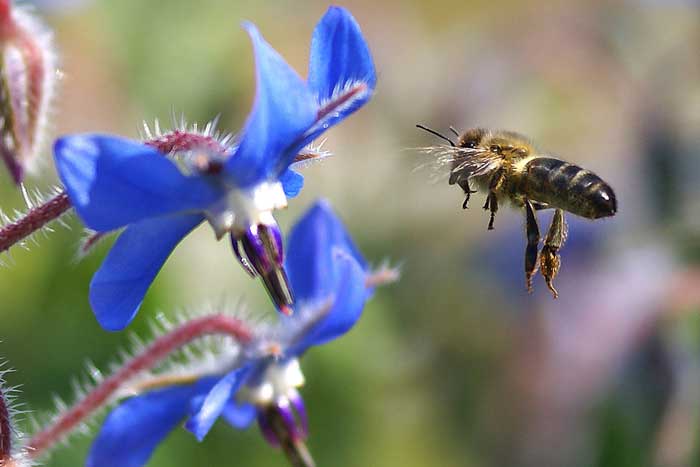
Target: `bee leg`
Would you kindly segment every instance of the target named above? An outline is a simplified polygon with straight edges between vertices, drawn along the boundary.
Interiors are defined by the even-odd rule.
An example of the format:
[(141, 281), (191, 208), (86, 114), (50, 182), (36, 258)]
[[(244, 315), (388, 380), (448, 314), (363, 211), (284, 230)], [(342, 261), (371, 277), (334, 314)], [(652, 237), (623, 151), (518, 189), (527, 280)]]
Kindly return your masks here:
[(525, 199), (526, 228), (527, 244), (525, 254), (525, 264), (526, 284), (528, 293), (532, 293), (533, 290), (532, 279), (537, 269), (538, 248), (540, 237), (539, 227), (535, 213), (535, 209), (530, 201)]
[(491, 217), (489, 220), (489, 225), (488, 230), (493, 230), (493, 221), (496, 217), (496, 213), (498, 212), (498, 197), (496, 197), (496, 192), (502, 188), (505, 178), (503, 170), (499, 170), (491, 179), (489, 183), (489, 194), (484, 205), (484, 209), (491, 209)]
[(498, 210), (498, 201), (496, 193), (502, 185), (504, 181), (504, 172), (500, 169), (491, 179), (489, 185), (489, 192), (484, 206), (482, 207), (486, 210), (490, 210), (490, 218), (487, 230), (494, 230), (494, 225), (495, 215)]
[(465, 199), (462, 206), (463, 210), (468, 208), (468, 203), (470, 199), (470, 194), (478, 192), (475, 190), (471, 190), (468, 178), (461, 178), (457, 183), (463, 190), (465, 194)]
[(490, 209), (490, 218), (487, 230), (494, 230), (494, 225), (495, 215), (498, 210), (498, 201), (494, 192), (490, 192), (487, 198), (487, 203), (486, 201), (485, 209)]
[(540, 259), (540, 271), (546, 283), (554, 298), (558, 298), (558, 293), (553, 284), (553, 280), (559, 270), (561, 261), (558, 253), (566, 238), (567, 232), (567, 227), (564, 218), (564, 212), (560, 209), (556, 209), (541, 252)]

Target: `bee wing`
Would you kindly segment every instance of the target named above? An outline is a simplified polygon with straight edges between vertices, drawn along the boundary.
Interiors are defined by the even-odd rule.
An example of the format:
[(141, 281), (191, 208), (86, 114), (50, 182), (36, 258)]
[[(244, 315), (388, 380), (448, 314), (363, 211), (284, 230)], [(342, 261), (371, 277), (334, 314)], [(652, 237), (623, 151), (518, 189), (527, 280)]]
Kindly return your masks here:
[(488, 151), (477, 149), (460, 149), (454, 158), (454, 165), (451, 171), (452, 174), (462, 174), (470, 177), (483, 175), (493, 170), (497, 169), (500, 162), (500, 157)]
[[(435, 183), (446, 174), (449, 174), (449, 183), (454, 184), (459, 177), (464, 176), (470, 177), (482, 175), (497, 168), (500, 160), (499, 156), (482, 149), (476, 148), (457, 148), (445, 145), (438, 145), (424, 148), (418, 148), (419, 151), (431, 157), (429, 161), (420, 165), (414, 170), (419, 170), (428, 167), (432, 168), (435, 174), (440, 174), (432, 178)], [(445, 168), (450, 168), (446, 172)]]

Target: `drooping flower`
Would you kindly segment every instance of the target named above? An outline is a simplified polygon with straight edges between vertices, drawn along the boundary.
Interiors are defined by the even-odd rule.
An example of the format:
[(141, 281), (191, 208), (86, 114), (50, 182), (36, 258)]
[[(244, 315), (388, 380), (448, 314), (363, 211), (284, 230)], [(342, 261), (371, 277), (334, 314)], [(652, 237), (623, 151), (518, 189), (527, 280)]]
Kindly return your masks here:
[(223, 156), (205, 145), (186, 146), (183, 168), (151, 145), (106, 135), (91, 134), (66, 136), (56, 141), (55, 156), (59, 174), (80, 217), (88, 227), (101, 233), (126, 227), (91, 282), (90, 302), (100, 324), (108, 330), (121, 330), (131, 321), (156, 274), (179, 241), (204, 220), (209, 221), (219, 239), (229, 232), (236, 257), (250, 273), (259, 275), (278, 309), (288, 315), (294, 302), (283, 265), (283, 242), (272, 212), (287, 205), (286, 196), (296, 196), (303, 184), (303, 177), (290, 168), (299, 152), (329, 127), (341, 121), (369, 100), (375, 85), (375, 73), (369, 50), (353, 17), (343, 8), (331, 7), (316, 27), (313, 35), (308, 81), (303, 81), (262, 37), (252, 24), (245, 24), (255, 50), (257, 91), (252, 111), (235, 147)]
[(146, 463), (157, 444), (187, 417), (186, 427), (201, 440), (220, 415), (235, 428), (245, 428), (257, 419), (265, 438), (272, 444), (288, 443), (302, 447), (308, 431), (306, 412), (298, 389), (304, 382), (298, 359), (311, 347), (326, 343), (348, 332), (359, 319), (366, 300), (372, 292), (366, 264), (341, 223), (325, 202), (319, 202), (292, 229), (286, 262), (292, 286), (301, 305), (300, 312), (290, 317), (282, 316), (279, 325), (259, 336), (242, 349), (243, 360), (230, 372), (219, 377), (210, 375), (188, 385), (170, 385), (125, 400), (109, 414), (92, 447), (87, 463), (88, 467), (137, 467)]
[(0, 0), (0, 156), (17, 184), (21, 183), (25, 172), (31, 165), (43, 141), (45, 122), (56, 79), (56, 59), (50, 31), (28, 12), (12, 4), (12, 0)]

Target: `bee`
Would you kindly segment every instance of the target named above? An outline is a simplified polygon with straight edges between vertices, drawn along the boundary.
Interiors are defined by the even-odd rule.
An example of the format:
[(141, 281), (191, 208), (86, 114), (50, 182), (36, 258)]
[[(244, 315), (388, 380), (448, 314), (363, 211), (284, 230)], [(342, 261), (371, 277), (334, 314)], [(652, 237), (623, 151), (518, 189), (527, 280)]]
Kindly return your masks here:
[[(554, 298), (559, 296), (552, 282), (560, 270), (561, 261), (559, 253), (567, 237), (567, 227), (564, 217), (564, 211), (589, 219), (596, 219), (613, 216), (617, 210), (616, 196), (611, 186), (594, 173), (576, 165), (551, 156), (541, 154), (527, 137), (511, 131), (496, 131), (480, 128), (470, 129), (460, 135), (454, 128), (449, 127), (458, 139), (456, 144), (449, 138), (422, 125), (416, 126), (446, 141), (451, 145), (430, 148), (431, 152), (439, 154), (441, 163), (445, 163), (450, 167), (449, 185), (457, 184), (463, 190), (465, 197), (462, 207), (466, 210), (472, 194), (476, 193), (471, 184), (486, 192), (486, 200), (483, 209), (490, 212), (488, 230), (493, 230), (495, 217), (500, 205), (506, 201), (523, 210), (525, 215), (527, 244), (525, 252), (525, 273), (527, 290), (531, 293), (533, 289), (532, 281), (538, 267), (546, 283)], [(554, 209), (554, 214), (542, 248), (538, 255), (540, 235), (536, 212), (545, 209)]]

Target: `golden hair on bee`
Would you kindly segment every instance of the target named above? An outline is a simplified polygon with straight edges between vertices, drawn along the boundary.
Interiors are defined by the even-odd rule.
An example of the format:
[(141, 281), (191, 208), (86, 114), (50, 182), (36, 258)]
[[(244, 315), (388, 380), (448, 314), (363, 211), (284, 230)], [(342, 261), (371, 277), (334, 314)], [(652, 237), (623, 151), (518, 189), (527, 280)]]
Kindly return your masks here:
[[(461, 134), (450, 127), (457, 139), (456, 143), (450, 138), (421, 124), (416, 126), (451, 144), (430, 147), (425, 150), (436, 157), (436, 165), (449, 168), (449, 185), (458, 184), (465, 194), (462, 208), (467, 210), (471, 195), (479, 191), (487, 192), (483, 209), (490, 212), (488, 230), (492, 230), (499, 205), (506, 201), (525, 213), (527, 245), (525, 255), (525, 270), (527, 290), (532, 293), (532, 280), (538, 266), (551, 293), (556, 298), (558, 294), (552, 283), (560, 268), (560, 257), (558, 253), (566, 238), (567, 232), (564, 212), (591, 219), (613, 216), (617, 211), (617, 201), (611, 186), (594, 173), (578, 166), (549, 155), (542, 154), (526, 136), (512, 131), (496, 131), (483, 128), (471, 128)], [(544, 241), (543, 247), (539, 253), (540, 233), (535, 211), (554, 208), (555, 213)], [(472, 181), (478, 189), (472, 191)]]

